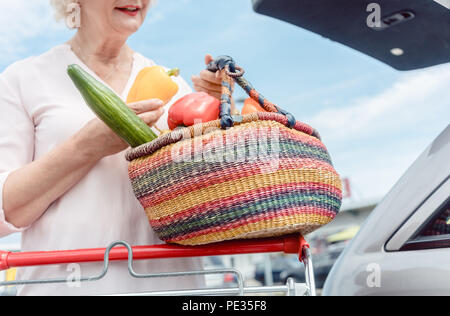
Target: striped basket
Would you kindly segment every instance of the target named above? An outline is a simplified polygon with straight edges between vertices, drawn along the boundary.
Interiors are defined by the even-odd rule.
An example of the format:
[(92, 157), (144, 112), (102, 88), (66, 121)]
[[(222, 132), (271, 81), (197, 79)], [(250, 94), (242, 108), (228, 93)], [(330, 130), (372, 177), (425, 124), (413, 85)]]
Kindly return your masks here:
[[(199, 245), (235, 239), (271, 237), (298, 232), (305, 235), (332, 221), (340, 210), (342, 195), (341, 181), (333, 167), (328, 152), (317, 133), (308, 125), (295, 121), (290, 125), (289, 113), (263, 112), (255, 113), (237, 118), (230, 115), (228, 100), (232, 90), (224, 79), (224, 95), (222, 99), (221, 120), (200, 124), (187, 128), (179, 129), (163, 136), (154, 141), (131, 150), (126, 155), (130, 162), (129, 173), (135, 194), (146, 211), (150, 224), (161, 240), (184, 245)], [(224, 128), (224, 119), (227, 115), (232, 118), (232, 128)], [(230, 67), (220, 68), (225, 79), (230, 79)], [(268, 108), (267, 101), (258, 95), (261, 104)], [(250, 83), (240, 83), (247, 91)], [(218, 70), (210, 66), (211, 71)]]

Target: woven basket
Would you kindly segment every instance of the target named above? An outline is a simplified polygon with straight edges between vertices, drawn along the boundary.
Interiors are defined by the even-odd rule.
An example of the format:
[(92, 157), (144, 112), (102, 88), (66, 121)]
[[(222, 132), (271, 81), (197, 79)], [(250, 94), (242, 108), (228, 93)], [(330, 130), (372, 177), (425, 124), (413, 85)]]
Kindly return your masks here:
[[(233, 119), (232, 127), (224, 129), (223, 113), (230, 113), (223, 96), (221, 120), (200, 124), (178, 130), (160, 137), (155, 141), (130, 150), (126, 155), (129, 162), (129, 174), (134, 192), (145, 210), (152, 227), (162, 241), (186, 245), (199, 245), (235, 239), (270, 237), (298, 232), (305, 235), (332, 221), (340, 210), (342, 195), (341, 181), (333, 167), (328, 152), (317, 133), (308, 125), (298, 122), (290, 124), (286, 114), (260, 112)], [(224, 89), (224, 95), (233, 93)], [(230, 78), (224, 70), (224, 77)]]

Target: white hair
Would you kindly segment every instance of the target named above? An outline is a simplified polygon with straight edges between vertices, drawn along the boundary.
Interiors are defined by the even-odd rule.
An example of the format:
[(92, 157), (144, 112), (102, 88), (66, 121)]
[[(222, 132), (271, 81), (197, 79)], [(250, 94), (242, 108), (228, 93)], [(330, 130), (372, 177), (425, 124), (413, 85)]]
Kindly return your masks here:
[[(78, 2), (78, 0), (50, 0), (51, 5), (54, 9), (54, 15), (56, 20), (59, 21), (64, 20), (70, 13), (71, 12), (67, 12), (67, 7), (69, 4)], [(156, 2), (156, 0), (150, 0), (150, 6), (154, 5)]]

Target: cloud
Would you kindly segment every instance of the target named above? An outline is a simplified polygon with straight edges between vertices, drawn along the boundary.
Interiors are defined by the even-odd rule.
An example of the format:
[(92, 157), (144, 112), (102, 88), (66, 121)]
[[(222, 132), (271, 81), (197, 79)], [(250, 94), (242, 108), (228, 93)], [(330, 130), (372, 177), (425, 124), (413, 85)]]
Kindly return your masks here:
[(38, 36), (42, 36), (56, 31), (60, 31), (64, 30), (65, 26), (56, 23), (53, 19), (52, 12), (48, 1), (42, 0), (16, 0), (12, 1), (0, 0), (0, 5), (8, 10), (0, 10), (0, 64), (6, 64), (27, 52), (29, 48), (28, 41), (33, 39)]
[(354, 100), (350, 106), (335, 108), (331, 107), (319, 112), (310, 118), (308, 122), (317, 127), (332, 141), (341, 139), (347, 135), (359, 137), (365, 137), (369, 135), (390, 134), (403, 128), (409, 129), (416, 124), (420, 128), (420, 123), (431, 122), (436, 119), (440, 119), (442, 114), (450, 112), (450, 89), (448, 89), (450, 81), (450, 63), (429, 69), (412, 72), (405, 75), (391, 87), (376, 96), (368, 96), (359, 100)]
[(433, 140), (450, 122), (450, 63), (428, 69), (410, 72), (402, 75), (398, 81), (388, 88), (378, 94), (351, 101), (349, 106), (328, 108), (313, 115), (306, 121), (319, 130), (334, 159), (336, 167), (343, 176), (350, 178), (359, 199), (369, 199), (383, 197), (400, 177)]

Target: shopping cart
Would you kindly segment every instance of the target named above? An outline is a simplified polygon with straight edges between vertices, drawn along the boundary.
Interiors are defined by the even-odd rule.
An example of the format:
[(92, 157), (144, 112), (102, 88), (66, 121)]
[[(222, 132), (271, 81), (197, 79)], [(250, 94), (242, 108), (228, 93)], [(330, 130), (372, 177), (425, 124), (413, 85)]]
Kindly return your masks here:
[[(141, 279), (146, 278), (176, 277), (183, 276), (218, 274), (234, 274), (237, 281), (237, 287), (231, 288), (176, 290), (141, 293), (125, 293), (120, 295), (130, 296), (134, 295), (145, 296), (171, 296), (224, 295), (224, 296), (278, 293), (282, 293), (288, 296), (316, 296), (314, 275), (311, 252), (308, 244), (301, 235), (291, 235), (283, 237), (249, 240), (242, 240), (222, 242), (211, 245), (195, 246), (183, 246), (170, 244), (146, 246), (137, 246), (133, 247), (123, 241), (114, 242), (109, 247), (101, 249), (90, 249), (43, 252), (12, 252), (0, 251), (0, 271), (14, 268), (61, 264), (96, 262), (103, 262), (103, 270), (98, 276), (84, 277), (76, 281), (85, 282), (92, 282), (97, 281), (105, 277), (108, 271), (110, 261), (128, 261), (128, 271), (132, 277)], [(305, 283), (296, 283), (293, 279), (289, 279), (285, 285), (273, 286), (256, 286), (248, 287), (244, 286), (244, 279), (241, 272), (235, 269), (221, 269), (165, 273), (145, 274), (140, 274), (134, 271), (133, 266), (134, 260), (144, 260), (170, 258), (201, 257), (246, 254), (270, 253), (281, 252), (287, 254), (298, 254), (300, 260), (305, 266)], [(24, 280), (4, 282), (0, 282), (0, 288), (9, 286), (66, 283), (68, 279), (47, 279), (43, 280)]]

